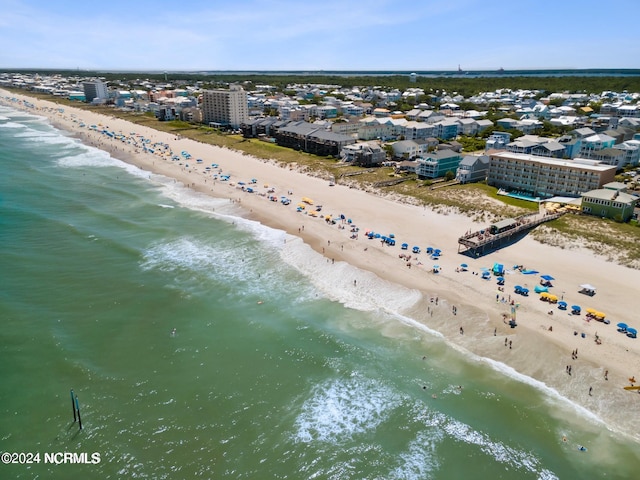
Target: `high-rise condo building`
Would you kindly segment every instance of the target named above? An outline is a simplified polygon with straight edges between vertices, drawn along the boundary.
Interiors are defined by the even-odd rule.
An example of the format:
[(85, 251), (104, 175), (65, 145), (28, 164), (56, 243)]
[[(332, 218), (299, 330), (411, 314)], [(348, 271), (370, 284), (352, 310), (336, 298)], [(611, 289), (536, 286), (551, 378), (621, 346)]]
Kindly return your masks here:
[(230, 127), (236, 129), (242, 124), (248, 121), (248, 104), (247, 93), (240, 86), (232, 85), (229, 90), (223, 89), (208, 90), (204, 91), (201, 105), (204, 123)]

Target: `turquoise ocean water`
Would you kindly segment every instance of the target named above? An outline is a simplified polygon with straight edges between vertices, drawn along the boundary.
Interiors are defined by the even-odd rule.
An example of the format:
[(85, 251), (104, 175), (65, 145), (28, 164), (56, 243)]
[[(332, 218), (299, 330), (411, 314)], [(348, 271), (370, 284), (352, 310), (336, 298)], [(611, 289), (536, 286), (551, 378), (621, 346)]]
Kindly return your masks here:
[[(500, 365), (463, 352), (401, 312), (419, 300), (417, 295), (342, 264), (332, 266), (296, 239), (237, 216), (227, 201), (199, 197), (169, 181), (135, 169), (54, 129), (41, 117), (0, 106), (0, 410), (0, 452), (40, 452), (41, 463), (0, 465), (0, 478), (301, 479), (548, 479), (635, 478), (640, 460), (640, 446), (548, 390)], [(46, 452), (100, 453), (99, 464), (53, 464), (42, 461)], [(73, 422), (70, 388), (78, 395), (84, 429)], [(339, 278), (359, 278), (357, 293), (341, 284)]]

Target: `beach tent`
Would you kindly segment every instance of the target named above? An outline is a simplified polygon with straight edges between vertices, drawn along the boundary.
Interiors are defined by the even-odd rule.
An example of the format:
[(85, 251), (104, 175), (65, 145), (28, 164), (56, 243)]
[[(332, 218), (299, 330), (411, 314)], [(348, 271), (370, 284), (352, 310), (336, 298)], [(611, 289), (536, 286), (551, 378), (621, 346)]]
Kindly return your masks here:
[(548, 288), (546, 286), (536, 285), (534, 288), (535, 293), (544, 293), (548, 292)]
[(494, 263), (493, 268), (492, 270), (494, 274), (500, 276), (504, 274), (504, 264)]
[(595, 294), (596, 288), (590, 284), (581, 284), (579, 293), (583, 293), (592, 296)]

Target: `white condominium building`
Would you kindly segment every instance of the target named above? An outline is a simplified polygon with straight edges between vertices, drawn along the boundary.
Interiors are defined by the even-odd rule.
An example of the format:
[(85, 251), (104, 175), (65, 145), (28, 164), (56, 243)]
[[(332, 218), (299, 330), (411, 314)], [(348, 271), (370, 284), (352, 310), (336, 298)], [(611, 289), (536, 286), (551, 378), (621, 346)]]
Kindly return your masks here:
[(229, 90), (224, 89), (206, 90), (203, 94), (202, 105), (203, 123), (227, 126), (236, 129), (242, 124), (248, 121), (248, 101), (247, 94), (240, 86), (231, 86)]

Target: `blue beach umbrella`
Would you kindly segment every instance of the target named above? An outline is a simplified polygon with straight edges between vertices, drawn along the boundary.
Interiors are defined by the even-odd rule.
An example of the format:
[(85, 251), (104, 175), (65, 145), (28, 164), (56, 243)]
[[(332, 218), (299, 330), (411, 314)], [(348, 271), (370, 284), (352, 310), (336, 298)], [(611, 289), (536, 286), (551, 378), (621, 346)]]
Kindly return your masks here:
[(468, 265), (466, 263), (462, 263), (460, 266), (463, 268), (468, 268)]
[(581, 311), (581, 307), (577, 305), (572, 305), (572, 310), (579, 312)]
[(622, 322), (617, 324), (617, 327), (621, 329), (626, 330), (628, 327), (626, 323), (622, 323)]
[(637, 334), (637, 330), (633, 328), (627, 328), (626, 332), (628, 336), (632, 338), (636, 338)]
[(549, 275), (541, 275), (541, 278), (545, 280), (550, 281), (555, 280), (555, 278)]

